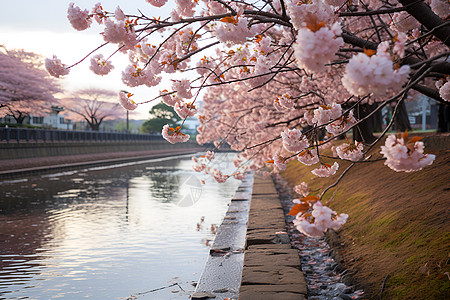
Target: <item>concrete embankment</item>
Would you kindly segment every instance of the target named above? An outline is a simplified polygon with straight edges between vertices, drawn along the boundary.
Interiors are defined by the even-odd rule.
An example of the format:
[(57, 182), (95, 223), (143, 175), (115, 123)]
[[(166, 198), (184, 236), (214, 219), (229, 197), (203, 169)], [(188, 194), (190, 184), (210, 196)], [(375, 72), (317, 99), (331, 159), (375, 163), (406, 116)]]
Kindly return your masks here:
[(80, 142), (40, 142), (36, 143), (32, 142), (26, 143), (0, 143), (0, 160), (20, 159), (29, 158), (62, 156), (73, 155), (96, 154), (101, 153), (126, 152), (149, 151), (166, 150), (171, 151), (179, 149), (193, 148), (200, 147), (197, 143), (193, 142), (171, 144), (166, 141), (161, 139), (152, 141), (114, 141)]
[(152, 159), (170, 156), (197, 153), (195, 152), (204, 151), (204, 148), (198, 147), (190, 148), (155, 150), (134, 151), (108, 152), (86, 154), (40, 157), (0, 160), (0, 178), (13, 178), (18, 176), (43, 173), (51, 171), (56, 171), (69, 170), (89, 166), (98, 166)]
[(301, 300), (306, 299), (307, 291), (305, 279), (301, 269), (298, 251), (292, 248), (286, 229), (285, 219), (279, 196), (271, 178), (249, 175), (238, 189), (230, 204), (229, 208), (218, 231), (202, 274), (192, 299), (209, 299), (222, 300), (226, 299), (253, 300)]

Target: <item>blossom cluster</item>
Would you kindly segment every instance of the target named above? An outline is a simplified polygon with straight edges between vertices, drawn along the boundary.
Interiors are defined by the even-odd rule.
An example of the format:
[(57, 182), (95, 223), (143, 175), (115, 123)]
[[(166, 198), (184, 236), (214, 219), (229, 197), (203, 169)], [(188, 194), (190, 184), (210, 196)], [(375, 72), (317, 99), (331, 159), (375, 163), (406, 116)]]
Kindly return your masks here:
[(330, 228), (335, 230), (339, 230), (342, 225), (346, 223), (348, 216), (347, 214), (339, 214), (339, 215), (328, 207), (323, 205), (319, 200), (312, 207), (311, 216), (307, 217), (302, 213), (297, 214), (296, 218), (293, 222), (297, 229), (302, 233), (308, 236), (315, 237), (322, 237), (326, 231)]
[(342, 159), (353, 161), (359, 161), (363, 156), (363, 151), (362, 153), (363, 148), (363, 144), (356, 141), (354, 145), (350, 144), (344, 143), (336, 147), (336, 152), (338, 156)]
[(46, 58), (45, 61), (45, 67), (49, 74), (57, 78), (61, 76), (67, 75), (69, 73), (69, 69), (66, 66), (66, 65), (62, 63), (60, 59), (59, 59), (54, 55), (52, 59)]
[(119, 102), (121, 106), (127, 110), (132, 110), (136, 109), (138, 105), (131, 99), (131, 96), (134, 96), (130, 93), (126, 94), (125, 92), (119, 92)]
[(308, 195), (311, 190), (307, 183), (305, 181), (294, 187), (294, 191), (298, 194), (304, 197), (308, 196)]
[(393, 63), (391, 56), (385, 51), (386, 47), (386, 43), (381, 43), (378, 47), (377, 54), (370, 56), (364, 53), (359, 53), (351, 58), (345, 68), (345, 73), (342, 79), (343, 86), (352, 94), (358, 96), (364, 96), (371, 93), (375, 95), (384, 95), (388, 91), (393, 90), (397, 90), (403, 86), (407, 79), (411, 68), (407, 65), (396, 68)]
[(320, 164), (320, 166), (319, 167), (311, 171), (314, 175), (321, 177), (328, 177), (334, 175), (339, 168), (339, 164), (336, 162), (335, 161), (333, 165), (325, 164), (326, 163)]
[(294, 109), (295, 102), (294, 99), (287, 94), (285, 94), (278, 97), (277, 98), (274, 102), (274, 104), (275, 108), (279, 110), (286, 109)]
[(189, 140), (190, 136), (181, 132), (179, 127), (175, 128), (175, 129), (166, 124), (166, 125), (163, 126), (162, 133), (163, 138), (167, 140), (169, 142), (173, 144), (180, 142), (186, 142)]
[(325, 27), (321, 27), (320, 29), (309, 27), (300, 28), (297, 36), (296, 43), (293, 45), (295, 56), (301, 67), (310, 72), (322, 72), (326, 70), (325, 65), (331, 62), (335, 58), (335, 54), (344, 44), (342, 37), (338, 37), (342, 32), (340, 25), (338, 23), (334, 23), (331, 28)]
[(385, 165), (398, 172), (402, 171), (407, 172), (417, 171), (427, 166), (432, 164), (436, 156), (432, 154), (424, 154), (424, 144), (417, 138), (413, 138), (406, 143), (407, 133), (400, 137), (396, 137), (395, 135), (389, 135), (386, 139), (385, 145), (381, 147), (381, 153), (386, 160)]
[(436, 82), (436, 86), (439, 90), (439, 94), (441, 97), (443, 99), (448, 102), (450, 102), (450, 81), (446, 81), (444, 84), (443, 80), (440, 80)]
[(97, 54), (93, 56), (92, 55), (90, 62), (91, 62), (90, 67), (90, 68), (95, 74), (100, 75), (107, 75), (114, 67), (111, 62), (104, 59), (102, 54)]
[(282, 140), (283, 142), (283, 146), (287, 151), (295, 153), (300, 152), (309, 147), (309, 143), (306, 137), (307, 136), (302, 136), (302, 134), (301, 130), (297, 129), (293, 128), (295, 129), (287, 129), (281, 133)]

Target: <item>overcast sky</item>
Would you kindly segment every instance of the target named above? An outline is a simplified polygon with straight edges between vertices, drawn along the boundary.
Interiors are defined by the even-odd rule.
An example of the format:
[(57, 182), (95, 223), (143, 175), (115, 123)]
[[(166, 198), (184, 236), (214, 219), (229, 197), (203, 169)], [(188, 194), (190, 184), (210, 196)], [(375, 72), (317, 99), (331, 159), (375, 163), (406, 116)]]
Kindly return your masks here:
[[(70, 65), (78, 61), (103, 42), (100, 35), (101, 27), (93, 23), (91, 27), (85, 31), (79, 32), (73, 29), (67, 19), (67, 9), (71, 1), (83, 9), (91, 10), (95, 3), (101, 2), (104, 9), (113, 12), (118, 5), (127, 13), (138, 14), (137, 7), (147, 16), (167, 16), (170, 10), (170, 5), (159, 10), (142, 0), (107, 0), (103, 1), (95, 0), (14, 0), (1, 0), (0, 19), (0, 43), (9, 48), (18, 48), (37, 53), (47, 57), (52, 57), (55, 53), (65, 64)], [(72, 69), (69, 74), (60, 82), (67, 92), (79, 89), (93, 87), (113, 90), (117, 91), (125, 89), (135, 94), (134, 98), (138, 101), (148, 100), (157, 96), (159, 89), (151, 89), (144, 87), (131, 89), (123, 84), (120, 79), (122, 70), (128, 61), (125, 55), (115, 57), (112, 61), (115, 67), (113, 72), (103, 77), (94, 74), (88, 69), (89, 61), (84, 62)], [(138, 107), (136, 111), (130, 113), (130, 117), (136, 119), (146, 119), (152, 104), (146, 104)], [(110, 48), (101, 53), (108, 57), (114, 49)]]

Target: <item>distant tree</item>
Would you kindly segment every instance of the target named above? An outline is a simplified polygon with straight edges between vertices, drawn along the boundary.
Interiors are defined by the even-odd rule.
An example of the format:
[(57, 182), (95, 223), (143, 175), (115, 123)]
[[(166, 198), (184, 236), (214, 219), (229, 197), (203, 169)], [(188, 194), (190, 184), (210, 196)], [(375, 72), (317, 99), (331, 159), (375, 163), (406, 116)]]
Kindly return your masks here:
[[(115, 99), (116, 93), (111, 91), (93, 88), (79, 90), (74, 93), (72, 97), (59, 100), (60, 105), (65, 108), (68, 113), (68, 117), (76, 121), (86, 121), (90, 128), (95, 131), (98, 131), (102, 122), (107, 119), (117, 119), (124, 116), (126, 112)], [(114, 99), (114, 102), (110, 101)]]
[(175, 111), (173, 107), (167, 105), (162, 102), (152, 107), (150, 111), (149, 110), (150, 118), (143, 123), (140, 130), (144, 133), (160, 133), (164, 125), (169, 124), (170, 127), (176, 127), (178, 122), (182, 120)]
[(17, 123), (22, 124), (25, 118), (32, 113), (35, 115), (39, 114), (48, 113), (56, 101), (53, 95), (61, 90), (54, 79), (43, 69), (43, 58), (37, 54), (20, 50), (8, 50), (4, 47), (0, 45), (0, 115), (10, 115), (15, 119)]

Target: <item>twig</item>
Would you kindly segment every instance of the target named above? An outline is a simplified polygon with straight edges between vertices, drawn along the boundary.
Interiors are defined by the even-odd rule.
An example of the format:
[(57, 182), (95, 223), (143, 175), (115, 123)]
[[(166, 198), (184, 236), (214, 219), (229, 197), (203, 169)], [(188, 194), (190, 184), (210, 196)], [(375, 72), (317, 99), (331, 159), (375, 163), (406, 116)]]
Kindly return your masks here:
[(169, 288), (174, 286), (178, 286), (184, 293), (186, 291), (177, 283), (173, 283), (173, 284), (166, 286), (154, 289), (144, 292), (136, 293), (136, 295), (142, 295), (150, 293), (164, 289)]
[(390, 275), (388, 274), (387, 274), (384, 279), (381, 289), (380, 296), (379, 294), (379, 299), (382, 300), (382, 294), (386, 284), (388, 276)]

